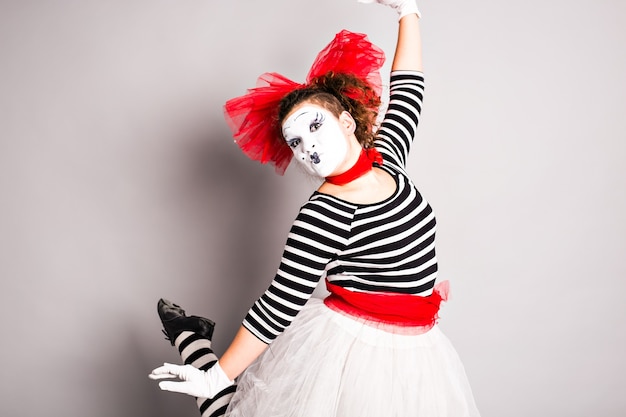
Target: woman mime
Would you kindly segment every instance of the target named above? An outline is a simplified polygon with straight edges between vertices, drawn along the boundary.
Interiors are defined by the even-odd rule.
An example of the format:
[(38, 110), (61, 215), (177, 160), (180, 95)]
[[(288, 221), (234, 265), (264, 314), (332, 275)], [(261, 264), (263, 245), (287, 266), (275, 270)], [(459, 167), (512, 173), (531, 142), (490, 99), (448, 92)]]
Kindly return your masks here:
[[(275, 73), (261, 75), (257, 87), (225, 104), (227, 120), (241, 149), (253, 159), (271, 163), (282, 174), (293, 157), (306, 171), (324, 181), (302, 206), (290, 230), (277, 274), (266, 292), (253, 304), (230, 346), (218, 360), (210, 347), (213, 323), (201, 317), (189, 316), (178, 306), (162, 299), (157, 307), (167, 336), (180, 352), (185, 365), (166, 364), (152, 371), (151, 379), (177, 379), (159, 381), (161, 389), (196, 396), (201, 415), (324, 417), (445, 417), (479, 416), (459, 355), (436, 325), (439, 304), (447, 298), (447, 282), (437, 283), (437, 263), (435, 253), (435, 215), (406, 172), (406, 163), (420, 117), (424, 87), (418, 9), (414, 0), (376, 0), (397, 10), (399, 17), (398, 39), (390, 73), (388, 102), (381, 124), (376, 123), (381, 91), (379, 71), (385, 55), (363, 35), (343, 30), (318, 56), (304, 84), (295, 83)], [(319, 281), (324, 279), (330, 295), (323, 300), (310, 297)]]

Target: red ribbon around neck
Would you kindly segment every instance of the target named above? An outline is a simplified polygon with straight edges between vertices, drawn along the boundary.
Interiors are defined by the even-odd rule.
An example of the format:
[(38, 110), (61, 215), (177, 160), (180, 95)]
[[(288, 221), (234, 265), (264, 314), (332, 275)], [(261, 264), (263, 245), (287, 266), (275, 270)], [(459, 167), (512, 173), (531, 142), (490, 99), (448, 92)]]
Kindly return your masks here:
[(374, 148), (363, 148), (356, 163), (346, 171), (338, 175), (326, 177), (326, 181), (332, 184), (339, 185), (343, 185), (347, 184), (371, 171), (374, 163), (378, 164), (379, 166), (383, 164), (383, 159), (381, 154)]

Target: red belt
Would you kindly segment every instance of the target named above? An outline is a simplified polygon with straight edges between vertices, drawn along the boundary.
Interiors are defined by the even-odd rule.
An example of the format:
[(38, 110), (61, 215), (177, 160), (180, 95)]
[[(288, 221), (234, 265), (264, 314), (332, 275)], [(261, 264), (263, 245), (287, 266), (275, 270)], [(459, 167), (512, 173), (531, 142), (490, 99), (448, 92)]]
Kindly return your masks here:
[(447, 280), (436, 285), (432, 294), (424, 297), (415, 295), (392, 293), (368, 293), (351, 291), (330, 282), (326, 279), (326, 287), (331, 294), (324, 299), (324, 303), (331, 309), (340, 311), (356, 317), (377, 322), (409, 327), (424, 327), (426, 332), (436, 324), (441, 302), (448, 300), (449, 284)]

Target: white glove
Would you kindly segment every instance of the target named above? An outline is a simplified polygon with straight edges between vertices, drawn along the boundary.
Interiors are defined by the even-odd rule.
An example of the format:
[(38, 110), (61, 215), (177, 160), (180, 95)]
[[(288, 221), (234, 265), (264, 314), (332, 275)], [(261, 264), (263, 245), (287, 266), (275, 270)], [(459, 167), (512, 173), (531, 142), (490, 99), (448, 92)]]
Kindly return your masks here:
[(164, 363), (164, 365), (153, 370), (149, 376), (150, 379), (156, 380), (168, 378), (177, 378), (182, 381), (163, 381), (159, 382), (159, 387), (163, 390), (174, 392), (182, 393), (196, 397), (205, 398), (212, 398), (224, 389), (232, 385), (234, 381), (229, 379), (217, 361), (217, 363), (207, 371), (203, 371), (190, 365), (179, 365)]
[(421, 19), (421, 14), (418, 8), (415, 0), (357, 0), (361, 3), (377, 3), (388, 6), (394, 9), (398, 14), (400, 19), (405, 16), (409, 14), (416, 13)]

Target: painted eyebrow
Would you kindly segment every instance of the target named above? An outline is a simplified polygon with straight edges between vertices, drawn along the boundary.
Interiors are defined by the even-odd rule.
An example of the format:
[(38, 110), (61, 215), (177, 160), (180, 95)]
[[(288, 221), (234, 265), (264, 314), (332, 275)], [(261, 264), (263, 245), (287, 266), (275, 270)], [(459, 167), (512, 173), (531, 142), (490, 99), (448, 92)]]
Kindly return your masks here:
[(318, 118), (323, 117), (323, 115), (322, 111), (315, 109), (311, 109), (313, 110), (306, 110), (296, 116), (295, 116), (293, 120), (296, 121), (302, 116), (307, 115), (314, 115), (312, 116), (316, 119), (320, 119)]
[(297, 121), (299, 117), (312, 113), (310, 111), (306, 111), (298, 115), (294, 118), (294, 121)]
[[(297, 122), (298, 118), (302, 116), (312, 114), (314, 115), (315, 119), (319, 119), (322, 114), (323, 113), (317, 110), (306, 110), (299, 114), (298, 114), (294, 117), (293, 118), (293, 122)], [(285, 124), (282, 129), (283, 133), (287, 130), (291, 128), (292, 124), (287, 122), (286, 120)]]

